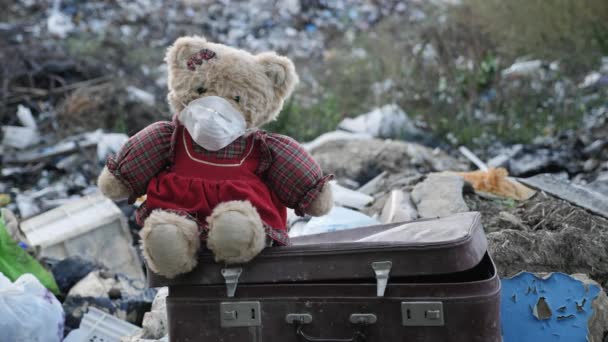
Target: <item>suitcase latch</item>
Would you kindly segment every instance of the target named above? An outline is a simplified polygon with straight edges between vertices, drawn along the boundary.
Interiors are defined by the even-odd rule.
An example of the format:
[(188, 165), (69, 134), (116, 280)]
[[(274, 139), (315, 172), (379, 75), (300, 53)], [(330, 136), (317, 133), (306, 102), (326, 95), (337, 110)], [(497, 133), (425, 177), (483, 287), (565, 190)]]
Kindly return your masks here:
[(377, 282), (377, 297), (383, 297), (388, 283), (391, 268), (392, 268), (392, 261), (382, 261), (380, 262), (373, 262), (372, 267), (374, 271)]
[(261, 306), (260, 302), (224, 302), (220, 304), (220, 321), (222, 327), (242, 327), (261, 326)]
[(444, 326), (444, 315), (442, 302), (401, 302), (402, 322), (403, 326)]
[(242, 272), (242, 268), (225, 268), (221, 270), (222, 277), (224, 277), (227, 290), (227, 297), (234, 297), (237, 287), (239, 278)]

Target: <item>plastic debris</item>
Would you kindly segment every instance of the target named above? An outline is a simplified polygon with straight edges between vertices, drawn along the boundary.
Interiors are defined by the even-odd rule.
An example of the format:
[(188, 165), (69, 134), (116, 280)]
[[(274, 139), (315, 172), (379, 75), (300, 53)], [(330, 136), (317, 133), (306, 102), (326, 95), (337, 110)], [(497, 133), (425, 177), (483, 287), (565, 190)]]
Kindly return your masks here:
[(19, 245), (17, 241), (13, 240), (6, 228), (3, 215), (0, 219), (0, 273), (10, 280), (15, 280), (24, 274), (30, 274), (38, 279), (43, 285), (54, 293), (59, 294), (59, 289), (52, 275), (35, 259), (31, 256)]
[(146, 91), (133, 86), (129, 86), (128, 85), (127, 90), (129, 97), (130, 100), (139, 102), (145, 104), (149, 106), (154, 106), (155, 102), (155, 96), (152, 94)]
[(18, 105), (17, 116), (21, 124), (25, 127), (27, 127), (36, 130), (37, 128), (37, 124), (34, 118), (30, 109), (29, 108), (22, 105)]
[(21, 276), (13, 283), (4, 275), (0, 272), (0, 318), (1, 341), (55, 342), (62, 341), (64, 326), (64, 313), (61, 305), (52, 293), (47, 289), (32, 274), (25, 274)]
[(336, 181), (331, 181), (330, 183), (334, 197), (334, 201), (336, 204), (351, 208), (357, 209), (361, 209), (368, 205), (372, 203), (374, 199), (373, 197), (354, 190), (351, 190), (339, 185)]
[(21, 223), (21, 228), (32, 246), (40, 246), (40, 256), (58, 259), (62, 259), (76, 255), (104, 266), (116, 272), (124, 273), (133, 279), (144, 281), (141, 261), (132, 245), (132, 238), (124, 214), (113, 202), (100, 194), (96, 194), (71, 201), (59, 207), (27, 220)]
[(128, 139), (128, 137), (126, 134), (118, 133), (108, 133), (106, 134), (102, 134), (98, 141), (97, 148), (97, 156), (99, 161), (105, 161), (108, 155), (112, 154), (117, 153), (124, 144)]
[(335, 206), (327, 215), (320, 217), (313, 217), (306, 225), (292, 228), (289, 233), (290, 237), (295, 237), (303, 235), (307, 235), (324, 233), (337, 231), (367, 226), (376, 225), (380, 223), (379, 221), (359, 212), (341, 207)]
[(306, 150), (311, 151), (323, 145), (328, 142), (333, 141), (342, 140), (365, 139), (370, 139), (373, 137), (366, 133), (355, 133), (340, 131), (332, 131), (321, 135), (314, 140), (310, 142), (302, 144), (302, 145)]
[(4, 136), (2, 144), (6, 146), (13, 147), (19, 149), (24, 149), (31, 146), (38, 144), (40, 141), (39, 133), (36, 129), (28, 127), (14, 126), (3, 126), (2, 129)]
[(365, 133), (374, 137), (391, 138), (398, 138), (410, 139), (423, 135), (421, 131), (417, 128), (404, 111), (398, 106), (394, 104), (389, 104), (376, 109), (366, 114), (360, 115), (354, 118), (345, 118), (338, 126), (338, 128), (344, 130), (355, 133)]
[(81, 322), (79, 328), (70, 332), (63, 341), (66, 342), (100, 341), (109, 342), (120, 342), (122, 337), (137, 333), (142, 330), (137, 326), (129, 323), (112, 316), (94, 307), (90, 307)]
[(54, 0), (52, 9), (50, 14), (47, 20), (47, 28), (50, 33), (61, 38), (66, 38), (68, 33), (72, 31), (75, 27), (70, 17), (60, 11), (60, 0)]
[(515, 63), (508, 68), (502, 71), (502, 76), (506, 78), (523, 77), (527, 77), (540, 70), (544, 63), (540, 60), (534, 60), (530, 61), (519, 62)]

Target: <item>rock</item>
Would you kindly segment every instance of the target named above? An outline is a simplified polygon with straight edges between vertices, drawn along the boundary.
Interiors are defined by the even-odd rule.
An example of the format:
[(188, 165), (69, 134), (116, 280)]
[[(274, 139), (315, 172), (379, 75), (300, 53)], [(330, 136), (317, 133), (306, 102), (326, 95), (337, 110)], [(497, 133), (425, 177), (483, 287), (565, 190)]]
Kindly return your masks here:
[(343, 140), (331, 141), (319, 146), (312, 150), (312, 154), (327, 173), (334, 173), (338, 177), (350, 178), (360, 183), (364, 184), (384, 171), (391, 173), (400, 173), (404, 176), (413, 175), (435, 171), (464, 171), (468, 169), (466, 164), (450, 156), (438, 149), (433, 149), (414, 143), (399, 141), (371, 139), (363, 140)]
[(600, 164), (598, 160), (596, 159), (589, 159), (585, 161), (583, 165), (583, 171), (588, 173), (594, 171), (599, 165)]
[(412, 199), (421, 218), (433, 218), (449, 216), (456, 213), (470, 211), (463, 198), (462, 193), (464, 185), (464, 179), (456, 175), (439, 173), (432, 173), (424, 181), (416, 185), (412, 193)]
[(575, 173), (580, 170), (577, 166), (571, 165), (568, 161), (573, 158), (568, 151), (564, 151), (552, 148), (524, 148), (515, 156), (509, 160), (508, 165), (509, 173), (514, 176), (523, 177), (548, 172), (553, 173), (561, 171), (567, 171), (570, 173)]
[(52, 267), (52, 272), (59, 288), (62, 293), (67, 294), (72, 287), (78, 282), (94, 270), (100, 268), (92, 262), (83, 259), (77, 256), (72, 256), (60, 261)]
[(158, 290), (151, 307), (151, 311), (144, 314), (141, 331), (131, 336), (122, 338), (120, 342), (140, 342), (163, 339), (168, 335), (167, 322), (166, 299), (168, 292), (168, 287), (163, 287)]
[(380, 221), (384, 223), (401, 222), (412, 221), (418, 218), (418, 213), (412, 202), (410, 194), (400, 190), (392, 190), (380, 216)]
[(416, 127), (413, 122), (401, 108), (395, 104), (389, 104), (375, 109), (368, 113), (360, 115), (354, 118), (345, 118), (338, 126), (338, 128), (349, 132), (358, 133), (365, 133), (374, 137), (387, 138), (402, 138), (406, 140), (412, 140), (424, 136), (423, 132)]
[(575, 274), (571, 276), (563, 273), (536, 273), (522, 272), (511, 278), (502, 278), (501, 317), (505, 341), (517, 341), (526, 342), (558, 340), (571, 341), (585, 341), (602, 342), (604, 334), (608, 327), (608, 298), (600, 285), (584, 274)]
[(576, 184), (572, 184), (564, 180), (548, 174), (542, 174), (530, 178), (520, 179), (520, 181), (530, 186), (546, 192), (565, 200), (575, 205), (579, 206), (604, 217), (608, 219), (608, 197), (594, 190)]

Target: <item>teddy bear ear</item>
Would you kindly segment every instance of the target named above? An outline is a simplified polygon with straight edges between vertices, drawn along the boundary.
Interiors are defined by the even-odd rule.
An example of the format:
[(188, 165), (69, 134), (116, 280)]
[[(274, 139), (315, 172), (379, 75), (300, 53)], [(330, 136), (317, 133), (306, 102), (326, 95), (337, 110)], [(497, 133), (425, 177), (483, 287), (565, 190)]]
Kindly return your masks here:
[(190, 36), (186, 37), (181, 37), (176, 40), (173, 45), (168, 48), (165, 58), (166, 63), (172, 68), (185, 69), (187, 68), (187, 62), (190, 57), (202, 48), (207, 41), (204, 37), (200, 36)]
[(293, 62), (287, 57), (280, 56), (273, 52), (267, 52), (256, 55), (256, 57), (264, 69), (266, 75), (274, 85), (275, 91), (278, 97), (285, 98), (289, 97), (299, 80)]

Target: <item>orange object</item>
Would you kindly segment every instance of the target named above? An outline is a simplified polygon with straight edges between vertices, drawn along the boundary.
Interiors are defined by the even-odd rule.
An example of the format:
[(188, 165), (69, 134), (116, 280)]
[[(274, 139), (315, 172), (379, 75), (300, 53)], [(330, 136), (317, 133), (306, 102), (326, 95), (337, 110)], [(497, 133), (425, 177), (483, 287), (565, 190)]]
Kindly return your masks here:
[(486, 171), (478, 171), (457, 173), (461, 176), (468, 182), (472, 184), (476, 192), (483, 192), (492, 194), (497, 196), (519, 200), (526, 200), (532, 197), (536, 192), (513, 179), (509, 179), (507, 170), (503, 168), (492, 168)]

